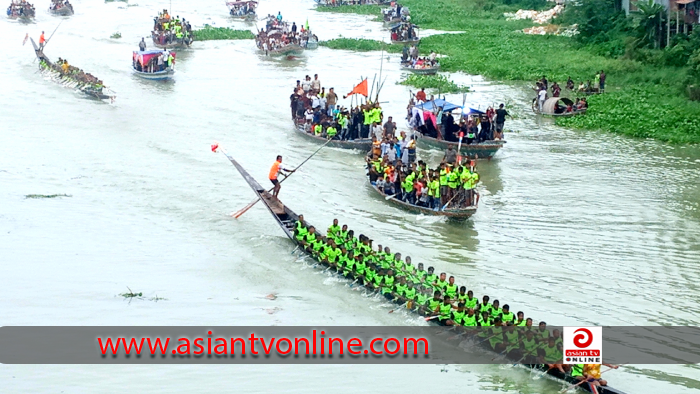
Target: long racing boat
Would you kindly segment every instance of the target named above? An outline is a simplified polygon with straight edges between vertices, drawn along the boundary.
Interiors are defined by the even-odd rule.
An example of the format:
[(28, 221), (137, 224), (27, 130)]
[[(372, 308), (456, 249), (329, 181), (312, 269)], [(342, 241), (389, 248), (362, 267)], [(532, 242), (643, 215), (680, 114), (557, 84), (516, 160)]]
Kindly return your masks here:
[[(224, 151), (226, 156), (246, 181), (251, 188), (265, 205), (287, 237), (298, 246), (300, 245), (294, 236), (294, 230), (295, 224), (299, 217), (297, 214), (285, 205), (277, 198), (273, 196), (254, 179), (234, 158)], [(597, 394), (625, 394), (625, 393), (609, 386), (593, 386), (587, 382), (582, 384), (574, 377), (562, 373), (556, 368), (548, 369), (547, 365), (539, 364), (520, 364), (521, 359), (513, 362), (523, 368), (536, 372), (553, 380), (570, 386), (569, 389), (577, 388), (582, 391)], [(480, 341), (479, 343), (482, 348), (496, 354), (487, 344), (487, 341)], [(337, 275), (343, 280), (352, 281), (339, 274)], [(305, 221), (305, 226), (310, 227), (309, 223)], [(322, 231), (317, 231), (317, 234), (323, 235)], [(298, 249), (304, 251), (303, 246)], [(431, 324), (438, 324), (431, 320)], [(316, 267), (323, 267), (320, 264)], [(396, 308), (403, 308), (403, 305)]]

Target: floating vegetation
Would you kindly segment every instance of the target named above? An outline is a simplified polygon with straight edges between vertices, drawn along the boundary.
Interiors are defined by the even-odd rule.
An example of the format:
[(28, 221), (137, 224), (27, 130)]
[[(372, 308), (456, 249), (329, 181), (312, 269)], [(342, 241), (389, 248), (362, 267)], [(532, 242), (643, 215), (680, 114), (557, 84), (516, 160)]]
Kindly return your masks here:
[(53, 194), (49, 195), (39, 194), (29, 194), (24, 196), (27, 199), (45, 199), (49, 198), (68, 197), (72, 197), (72, 195), (62, 194)]
[(193, 32), (194, 37), (198, 40), (202, 41), (209, 40), (230, 40), (253, 39), (255, 38), (254, 34), (248, 30), (237, 30), (226, 27), (213, 27), (207, 24), (203, 29), (195, 30)]
[(110, 38), (115, 39), (120, 39), (122, 36), (120, 32), (117, 32), (113, 33), (110, 37)]
[(161, 301), (165, 301), (168, 299), (161, 297), (160, 297), (156, 295), (155, 297), (152, 297), (148, 300), (156, 302)]
[(128, 293), (124, 293), (118, 294), (121, 296), (125, 298), (134, 298), (141, 297), (143, 296), (142, 292), (136, 293), (134, 293), (127, 285), (127, 289), (130, 291)]
[(319, 45), (327, 47), (331, 49), (338, 49), (360, 51), (380, 51), (384, 47), (385, 49), (388, 45), (380, 41), (368, 39), (356, 39), (339, 37), (335, 39), (320, 42)]
[(445, 76), (441, 75), (428, 75), (410, 74), (403, 80), (398, 82), (397, 84), (412, 86), (418, 88), (424, 88), (441, 94), (458, 93), (465, 93), (469, 91), (469, 87), (457, 84)]
[(366, 4), (362, 5), (351, 5), (329, 6), (318, 6), (315, 10), (321, 12), (344, 13), (351, 13), (363, 15), (371, 15), (375, 16), (374, 20), (379, 20), (382, 15), (381, 7), (378, 5), (371, 5)]

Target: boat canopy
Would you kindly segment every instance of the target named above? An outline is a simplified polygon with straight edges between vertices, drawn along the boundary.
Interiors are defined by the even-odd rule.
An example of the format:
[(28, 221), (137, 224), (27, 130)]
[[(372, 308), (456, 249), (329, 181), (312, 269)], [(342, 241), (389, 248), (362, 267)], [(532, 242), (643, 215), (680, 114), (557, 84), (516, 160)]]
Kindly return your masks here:
[[(165, 52), (162, 50), (148, 50), (144, 51), (133, 51), (133, 60), (138, 60), (142, 65), (146, 65), (153, 58), (158, 56)], [(175, 59), (176, 53), (171, 51), (170, 53)]]
[(236, 7), (241, 6), (247, 4), (257, 4), (257, 1), (253, 1), (251, 0), (249, 1), (240, 1), (228, 2), (225, 4), (229, 7)]
[(473, 108), (469, 108), (469, 111), (464, 113), (463, 112), (463, 116), (481, 116), (485, 114), (485, 112)]
[(426, 102), (422, 104), (416, 104), (417, 107), (422, 109), (432, 111), (437, 110), (437, 108), (442, 107), (444, 112), (448, 112), (463, 107), (458, 105), (450, 103), (443, 99), (434, 99), (436, 100)]
[[(541, 113), (547, 115), (553, 115), (562, 113), (563, 111), (557, 108), (565, 107), (569, 105), (573, 105), (574, 103), (573, 101), (567, 98), (563, 97), (553, 97), (546, 100), (543, 105)], [(562, 102), (563, 104), (559, 103)]]

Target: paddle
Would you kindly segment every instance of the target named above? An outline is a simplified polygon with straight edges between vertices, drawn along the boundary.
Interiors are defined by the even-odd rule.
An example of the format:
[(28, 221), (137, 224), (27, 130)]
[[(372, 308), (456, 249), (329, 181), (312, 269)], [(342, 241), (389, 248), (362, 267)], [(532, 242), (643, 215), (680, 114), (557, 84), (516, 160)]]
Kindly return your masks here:
[(407, 302), (403, 304), (397, 308), (395, 308), (389, 311), (388, 313), (393, 313), (395, 310), (404, 308), (410, 301), (407, 301)]
[[(568, 391), (573, 388), (577, 387), (582, 384), (588, 382), (588, 380), (587, 379), (583, 379), (583, 380), (576, 384), (572, 385), (561, 391), (558, 393), (564, 393)], [(601, 372), (601, 376), (604, 373), (609, 371), (615, 369), (620, 366), (624, 365), (626, 364), (621, 364), (616, 367), (610, 368), (606, 370)]]
[(385, 199), (386, 200), (388, 200), (395, 197), (397, 194), (393, 194), (393, 195), (386, 196)]
[(461, 163), (461, 146), (464, 134), (461, 130), (459, 134), (459, 139), (457, 153), (457, 162), (460, 163)]
[[(238, 218), (246, 212), (251, 208), (259, 201), (260, 201), (261, 197), (259, 197), (247, 205), (243, 208), (231, 214), (231, 217)], [(292, 173), (299, 169), (303, 165), (314, 156), (324, 147), (332, 141), (330, 139), (320, 147), (311, 155), (295, 168)], [(228, 154), (224, 149), (219, 147), (218, 143), (216, 143), (211, 146), (212, 151), (216, 153), (220, 149), (230, 160), (231, 158)], [(291, 173), (279, 182), (280, 184), (290, 177)], [(274, 189), (274, 187), (267, 190), (268, 193)]]

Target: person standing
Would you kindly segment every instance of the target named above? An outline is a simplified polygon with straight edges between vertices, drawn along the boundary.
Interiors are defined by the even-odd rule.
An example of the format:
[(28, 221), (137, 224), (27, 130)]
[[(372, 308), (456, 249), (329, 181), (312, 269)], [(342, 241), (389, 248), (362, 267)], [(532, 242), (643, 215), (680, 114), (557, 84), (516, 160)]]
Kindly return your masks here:
[(543, 88), (538, 91), (538, 105), (540, 113), (542, 113), (544, 104), (546, 100), (547, 96), (547, 92), (546, 88)]
[(296, 34), (297, 30), (297, 26), (294, 21), (291, 27), (291, 30), (293, 34)]
[(44, 31), (42, 31), (39, 40), (39, 46), (40, 50), (44, 50), (43, 49), (45, 45), (46, 40), (45, 39), (45, 35)]
[(321, 82), (318, 78), (318, 74), (316, 74), (314, 75), (314, 79), (315, 80), (311, 81), (311, 88), (315, 93), (319, 93), (321, 90)]
[(503, 138), (503, 132), (505, 120), (505, 117), (510, 115), (504, 108), (504, 104), (500, 104), (498, 109), (496, 111), (496, 127), (494, 139), (499, 140)]
[(337, 94), (334, 92), (334, 88), (330, 88), (326, 96), (326, 98), (328, 106), (328, 114), (329, 116), (333, 116), (333, 110), (336, 106), (338, 98)]
[(280, 183), (278, 180), (278, 176), (283, 172), (287, 172), (286, 177), (297, 170), (290, 170), (282, 167), (282, 156), (278, 155), (269, 172), (269, 179), (274, 186), (273, 191), (273, 196), (277, 197), (280, 191), (281, 187)]
[(139, 43), (139, 50), (142, 51), (142, 52), (146, 50), (146, 46), (145, 39), (143, 36), (142, 39)]
[(389, 116), (387, 121), (384, 125), (384, 135), (388, 138), (392, 138), (392, 140), (395, 136), (395, 124), (394, 124), (392, 116)]
[(606, 74), (605, 74), (603, 70), (600, 71), (599, 82), (599, 86), (600, 93), (604, 93), (605, 87)]

